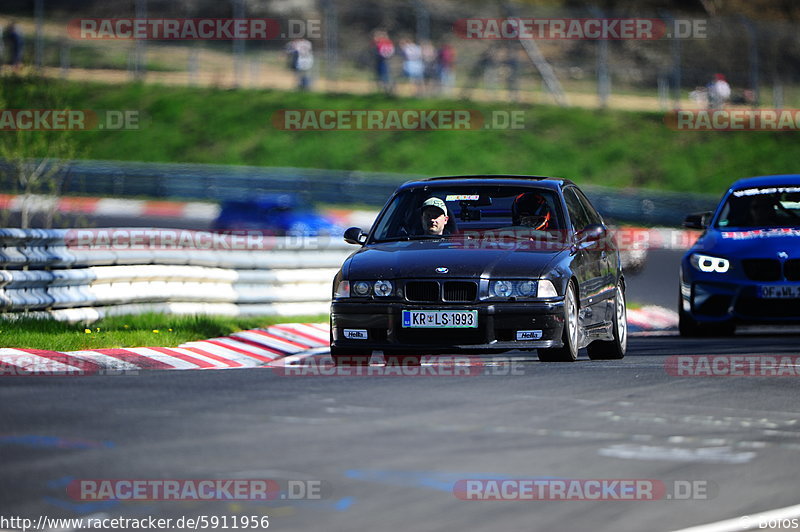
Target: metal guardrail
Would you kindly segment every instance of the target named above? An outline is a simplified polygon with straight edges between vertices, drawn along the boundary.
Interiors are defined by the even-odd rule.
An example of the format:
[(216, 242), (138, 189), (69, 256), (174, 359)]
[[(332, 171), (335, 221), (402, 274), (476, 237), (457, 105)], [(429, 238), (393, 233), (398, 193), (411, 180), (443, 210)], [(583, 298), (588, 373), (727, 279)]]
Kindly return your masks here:
[[(381, 207), (398, 185), (406, 181), (425, 176), (400, 174), (295, 168), (108, 161), (84, 160), (71, 162), (64, 171), (61, 194), (69, 194), (114, 197), (142, 197), (216, 201), (251, 198), (262, 193), (289, 192), (299, 194), (305, 201), (318, 203), (362, 204)], [(718, 202), (718, 196), (635, 189), (620, 189), (582, 184), (579, 176), (565, 176), (577, 182), (604, 216), (619, 222), (653, 225), (679, 226), (687, 213), (711, 210)], [(14, 190), (8, 164), (0, 160), (0, 189)]]
[[(182, 239), (163, 240), (164, 231), (135, 229), (127, 230), (72, 230), (0, 229), (0, 311), (15, 313), (21, 312), (69, 321), (93, 320), (106, 315), (154, 311), (192, 313), (282, 315), (323, 314), (328, 310), (332, 280), (342, 262), (355, 248), (342, 242), (313, 242), (313, 250), (298, 244), (289, 238), (269, 237), (258, 239), (253, 247), (236, 248), (235, 237), (191, 231), (180, 231)], [(207, 242), (217, 246), (213, 249), (198, 249), (185, 246), (186, 242)], [(123, 240), (104, 240), (112, 231)], [(139, 245), (154, 236), (157, 245)], [(239, 244), (248, 242), (241, 238)]]

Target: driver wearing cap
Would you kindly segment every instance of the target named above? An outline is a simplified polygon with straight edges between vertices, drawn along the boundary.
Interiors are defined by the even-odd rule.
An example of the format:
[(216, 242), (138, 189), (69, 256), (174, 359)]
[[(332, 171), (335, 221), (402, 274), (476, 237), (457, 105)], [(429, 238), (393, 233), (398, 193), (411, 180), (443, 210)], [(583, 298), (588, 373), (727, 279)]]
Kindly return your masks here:
[(442, 235), (449, 218), (447, 214), (447, 208), (445, 202), (441, 199), (437, 197), (431, 197), (423, 202), (421, 209), (422, 224), (426, 234), (431, 235)]

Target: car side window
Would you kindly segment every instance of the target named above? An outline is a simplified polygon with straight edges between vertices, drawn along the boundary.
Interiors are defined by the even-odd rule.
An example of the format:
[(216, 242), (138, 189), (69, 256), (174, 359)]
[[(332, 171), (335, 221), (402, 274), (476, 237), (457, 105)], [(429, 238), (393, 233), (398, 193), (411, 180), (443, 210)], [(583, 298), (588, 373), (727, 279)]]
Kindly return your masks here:
[(564, 191), (564, 197), (567, 208), (573, 227), (574, 231), (581, 231), (590, 223), (588, 216), (583, 208), (579, 199), (572, 188), (566, 188)]
[(602, 218), (585, 195), (580, 189), (572, 189), (576, 194), (582, 205), (588, 217), (589, 224), (603, 224)]

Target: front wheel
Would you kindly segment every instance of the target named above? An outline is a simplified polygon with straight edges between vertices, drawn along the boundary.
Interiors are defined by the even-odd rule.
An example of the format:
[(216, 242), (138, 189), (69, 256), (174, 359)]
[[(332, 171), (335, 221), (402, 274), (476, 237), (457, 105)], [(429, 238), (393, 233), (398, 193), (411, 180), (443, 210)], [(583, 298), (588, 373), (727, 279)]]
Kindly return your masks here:
[(538, 349), (538, 357), (541, 362), (571, 362), (577, 360), (578, 348), (578, 308), (577, 299), (575, 293), (574, 283), (570, 281), (567, 288), (564, 300), (564, 324), (562, 338), (563, 346), (558, 348)]
[(617, 286), (614, 299), (613, 338), (609, 341), (596, 341), (587, 346), (588, 357), (593, 360), (599, 360), (622, 359), (625, 355), (627, 347), (627, 328), (626, 303), (624, 291), (620, 282)]

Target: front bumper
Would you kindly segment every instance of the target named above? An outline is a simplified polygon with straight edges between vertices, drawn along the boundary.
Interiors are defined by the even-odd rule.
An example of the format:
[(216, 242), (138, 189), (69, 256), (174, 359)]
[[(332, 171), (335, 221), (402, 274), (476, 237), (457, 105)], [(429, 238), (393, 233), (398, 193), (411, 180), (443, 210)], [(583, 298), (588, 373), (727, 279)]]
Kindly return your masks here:
[[(562, 346), (562, 332), (564, 324), (563, 298), (544, 302), (483, 302), (457, 305), (436, 303), (424, 304), (401, 302), (390, 302), (335, 300), (331, 307), (331, 346), (338, 348), (352, 348), (435, 354), (442, 353), (475, 351), (549, 348)], [(401, 318), (402, 310), (478, 310), (478, 328), (459, 328), (415, 329), (402, 327)], [(539, 340), (516, 340), (516, 331), (539, 330), (543, 333)], [(344, 337), (343, 329), (367, 330), (367, 339), (350, 339)]]
[(761, 282), (746, 280), (723, 281), (719, 276), (698, 275), (688, 276), (683, 272), (681, 280), (681, 310), (700, 323), (717, 323), (734, 321), (743, 324), (800, 323), (800, 299), (773, 299), (760, 297), (761, 286), (783, 286), (800, 284), (785, 281), (777, 282)]

